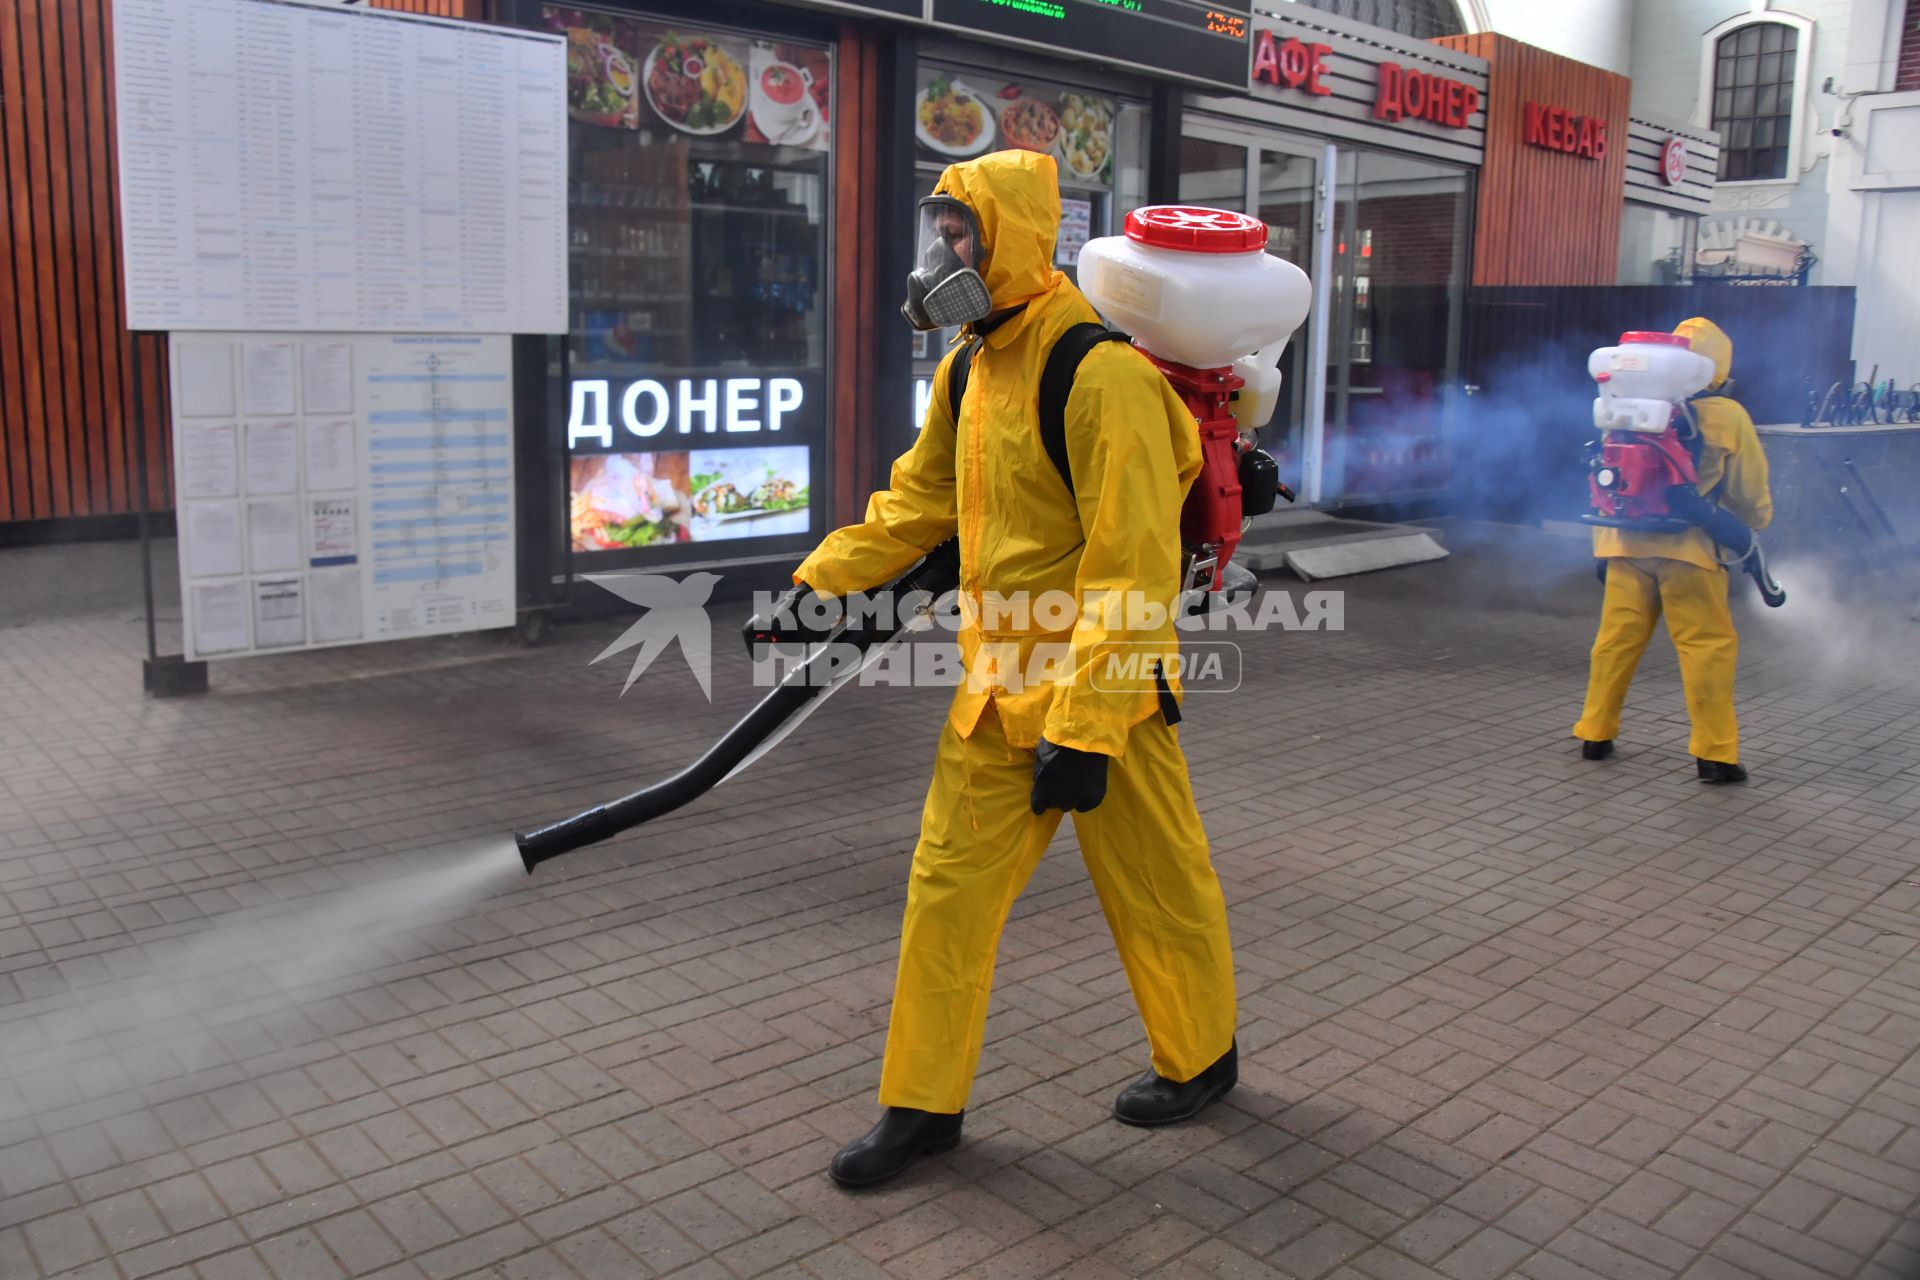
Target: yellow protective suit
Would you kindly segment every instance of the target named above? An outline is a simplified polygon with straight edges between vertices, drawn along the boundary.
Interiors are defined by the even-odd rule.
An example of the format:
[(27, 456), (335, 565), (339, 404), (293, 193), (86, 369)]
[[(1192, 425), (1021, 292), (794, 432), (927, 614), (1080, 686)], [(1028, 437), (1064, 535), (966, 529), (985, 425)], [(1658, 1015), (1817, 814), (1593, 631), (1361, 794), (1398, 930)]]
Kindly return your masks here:
[[(1111, 757), (1105, 803), (1074, 818), (1084, 854), (1147, 1028), (1155, 1071), (1176, 1081), (1193, 1078), (1231, 1047), (1235, 1017), (1232, 961), (1223, 903), (1175, 735), (1162, 717), (1149, 662), (1120, 677), (1102, 661), (1119, 644), (1168, 659), (1178, 650), (1172, 618), (1181, 569), (1179, 510), (1201, 462), (1195, 421), (1167, 382), (1140, 354), (1119, 343), (1098, 344), (1081, 364), (1066, 409), (1066, 435), (1074, 485), (1071, 494), (1042, 446), (1037, 391), (1046, 355), (1067, 327), (1099, 317), (1073, 284), (1051, 267), (1060, 209), (1054, 159), (1016, 150), (950, 166), (935, 187), (973, 210), (987, 251), (983, 272), (996, 313), (1021, 308), (987, 329), (973, 363), (960, 422), (947, 398), (947, 358), (934, 377), (932, 401), (915, 446), (894, 464), (889, 488), (871, 497), (864, 522), (831, 533), (793, 576), (829, 596), (873, 588), (893, 578), (931, 548), (957, 533), (967, 622), (958, 639), (968, 674), (952, 700), (915, 850), (880, 1103), (948, 1113), (963, 1108), (979, 1053), (998, 937), (1011, 904), (1060, 821), (1057, 810), (1036, 818), (1028, 808), (1038, 739)], [(1036, 601), (1048, 592), (1066, 592), (1079, 606), (1070, 626), (1051, 630), (1044, 608), (998, 610), (994, 601)], [(1163, 605), (1159, 619), (1121, 608), (1128, 593)]]
[[(1593, 649), (1587, 697), (1573, 736), (1592, 742), (1618, 736), (1621, 711), (1637, 664), (1663, 613), (1678, 656), (1691, 724), (1690, 753), (1701, 759), (1738, 764), (1737, 727), (1733, 696), (1738, 644), (1727, 602), (1728, 582), (1711, 540), (1701, 529), (1667, 535), (1598, 527), (1594, 533), (1594, 555), (1608, 561), (1602, 620)], [(1773, 517), (1766, 459), (1749, 415), (1735, 400), (1711, 395), (1692, 402), (1703, 439), (1697, 471), (1700, 489), (1754, 530), (1764, 529)], [(1731, 370), (1732, 346), (1728, 336), (1709, 320), (1693, 317), (1674, 330), (1689, 339), (1691, 349), (1714, 360), (1715, 374), (1709, 390), (1724, 384)]]

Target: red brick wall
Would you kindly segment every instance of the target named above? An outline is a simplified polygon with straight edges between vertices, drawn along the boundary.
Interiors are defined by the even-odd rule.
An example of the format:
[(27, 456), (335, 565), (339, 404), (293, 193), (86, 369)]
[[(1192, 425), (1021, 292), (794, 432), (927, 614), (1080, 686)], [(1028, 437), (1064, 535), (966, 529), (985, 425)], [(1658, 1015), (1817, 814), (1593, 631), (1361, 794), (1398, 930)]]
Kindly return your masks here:
[(1898, 91), (1920, 89), (1920, 0), (1908, 0), (1902, 29), (1895, 87)]
[(1456, 214), (1461, 196), (1453, 194), (1405, 195), (1366, 199), (1364, 184), (1357, 210), (1357, 223), (1362, 235), (1371, 230), (1371, 253), (1367, 261), (1355, 267), (1357, 272), (1370, 275), (1375, 285), (1446, 285), (1453, 261)]

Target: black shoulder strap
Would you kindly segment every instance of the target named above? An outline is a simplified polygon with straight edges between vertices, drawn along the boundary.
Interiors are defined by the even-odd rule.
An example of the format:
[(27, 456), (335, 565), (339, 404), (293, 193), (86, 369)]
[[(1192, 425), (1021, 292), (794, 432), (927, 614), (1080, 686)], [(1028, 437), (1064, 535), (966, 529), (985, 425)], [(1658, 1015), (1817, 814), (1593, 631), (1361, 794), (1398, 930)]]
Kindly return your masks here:
[(1066, 407), (1078, 368), (1089, 352), (1098, 344), (1109, 341), (1131, 342), (1130, 336), (1096, 322), (1082, 322), (1071, 327), (1057, 339), (1046, 360), (1039, 386), (1038, 415), (1042, 444), (1070, 493), (1075, 491), (1066, 439)]
[(978, 349), (978, 342), (970, 340), (956, 351), (948, 367), (947, 378), (947, 388), (951, 413), (957, 426), (960, 419), (960, 408), (965, 392), (973, 359)]

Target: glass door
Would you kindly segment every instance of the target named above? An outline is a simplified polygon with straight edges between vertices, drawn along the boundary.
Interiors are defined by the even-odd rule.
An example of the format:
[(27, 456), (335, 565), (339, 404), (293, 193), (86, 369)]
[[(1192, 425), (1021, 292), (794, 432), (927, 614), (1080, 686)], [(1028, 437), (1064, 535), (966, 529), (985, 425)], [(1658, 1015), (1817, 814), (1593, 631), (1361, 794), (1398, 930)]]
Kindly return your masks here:
[(1451, 442), (1456, 400), (1470, 202), (1467, 171), (1392, 153), (1341, 148), (1335, 168), (1335, 211), (1331, 277), (1333, 327), (1328, 351), (1325, 495), (1342, 506), (1430, 497), (1446, 489), (1452, 478)]
[[(1268, 224), (1268, 251), (1314, 276), (1315, 214), (1323, 148), (1314, 142), (1279, 140), (1228, 125), (1194, 121), (1187, 124), (1181, 142), (1178, 196), (1180, 203), (1251, 213)], [(1320, 311), (1319, 304), (1282, 354), (1283, 391), (1273, 416), (1259, 433), (1261, 443), (1278, 461), (1282, 481), (1302, 496), (1312, 491), (1308, 417), (1309, 398), (1322, 380), (1312, 375), (1312, 332)]]

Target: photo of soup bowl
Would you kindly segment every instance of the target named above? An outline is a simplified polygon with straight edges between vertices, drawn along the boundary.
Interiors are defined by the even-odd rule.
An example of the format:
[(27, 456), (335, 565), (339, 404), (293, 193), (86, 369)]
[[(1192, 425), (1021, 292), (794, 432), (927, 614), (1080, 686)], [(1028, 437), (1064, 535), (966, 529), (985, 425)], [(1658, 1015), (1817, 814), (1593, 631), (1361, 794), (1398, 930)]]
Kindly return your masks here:
[(753, 86), (753, 118), (762, 133), (771, 141), (777, 142), (804, 135), (811, 127), (817, 108), (810, 92), (812, 78), (804, 69), (776, 60), (760, 64)]

